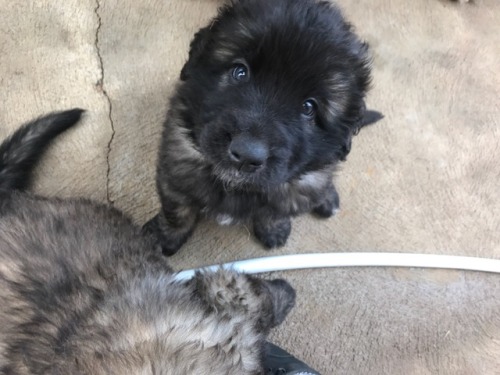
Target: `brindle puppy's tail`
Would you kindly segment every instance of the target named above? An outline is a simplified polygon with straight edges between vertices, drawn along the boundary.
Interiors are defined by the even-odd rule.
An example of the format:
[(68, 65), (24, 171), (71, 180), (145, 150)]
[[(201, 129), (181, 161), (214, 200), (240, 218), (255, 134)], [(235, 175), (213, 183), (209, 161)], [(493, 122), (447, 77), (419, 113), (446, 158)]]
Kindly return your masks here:
[(76, 108), (71, 110), (60, 112), (55, 112), (39, 118), (25, 124), (0, 144), (0, 189), (7, 190), (23, 190), (27, 188), (29, 184), (32, 170), (42, 154), (49, 144), (51, 140), (77, 123), (84, 111), (81, 109)]

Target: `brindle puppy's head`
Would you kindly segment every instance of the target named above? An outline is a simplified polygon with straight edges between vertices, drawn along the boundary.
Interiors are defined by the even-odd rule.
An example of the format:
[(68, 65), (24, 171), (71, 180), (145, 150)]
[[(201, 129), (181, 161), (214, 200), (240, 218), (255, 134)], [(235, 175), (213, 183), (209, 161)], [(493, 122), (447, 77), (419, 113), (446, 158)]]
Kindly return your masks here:
[(179, 97), (188, 109), (194, 142), (213, 166), (216, 176), (228, 185), (257, 189), (271, 188), (309, 171), (323, 168), (343, 159), (349, 151), (351, 134), (364, 111), (364, 97), (370, 78), (368, 47), (358, 39), (335, 6), (326, 1), (304, 0), (241, 0), (224, 7), (210, 25), (197, 33), (191, 44), (189, 59), (182, 71)]
[(216, 311), (221, 318), (241, 319), (251, 326), (256, 332), (265, 336), (269, 333), (270, 329), (282, 323), (295, 304), (296, 293), (290, 284), (282, 279), (266, 280), (249, 275), (241, 274), (235, 272), (219, 270), (218, 272), (198, 273), (193, 280), (198, 294), (209, 311)]

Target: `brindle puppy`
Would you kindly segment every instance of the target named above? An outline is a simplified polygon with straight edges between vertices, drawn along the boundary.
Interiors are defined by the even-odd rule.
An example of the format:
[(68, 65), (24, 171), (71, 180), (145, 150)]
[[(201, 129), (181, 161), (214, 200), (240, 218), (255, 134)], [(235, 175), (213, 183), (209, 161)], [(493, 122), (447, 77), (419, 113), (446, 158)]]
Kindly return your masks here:
[[(174, 254), (191, 234), (201, 213), (223, 224), (251, 221), (256, 237), (268, 248), (284, 245), (291, 231), (291, 217), (312, 211), (321, 217), (331, 217), (339, 208), (339, 197), (331, 180), (336, 164), (350, 152), (352, 134), (361, 126), (365, 113), (364, 99), (370, 80), (370, 62), (367, 45), (360, 41), (337, 7), (327, 1), (305, 0), (246, 0), (233, 2), (221, 8), (218, 16), (196, 34), (192, 42), (188, 60), (182, 70), (179, 84), (171, 101), (162, 137), (157, 170), (157, 185), (162, 207), (160, 212), (144, 228), (158, 237), (165, 254)], [(381, 117), (372, 112), (372, 122)]]
[(221, 374), (263, 374), (262, 359), (266, 336), (271, 328), (281, 322), (294, 304), (295, 292), (284, 280), (263, 281), (257, 278), (226, 271), (210, 274), (199, 273), (188, 283), (177, 282), (163, 255), (154, 248), (154, 242), (118, 210), (82, 199), (48, 199), (21, 192), (27, 185), (31, 168), (51, 138), (75, 124), (81, 116), (81, 109), (48, 115), (24, 126), (0, 146), (0, 374), (116, 374)]

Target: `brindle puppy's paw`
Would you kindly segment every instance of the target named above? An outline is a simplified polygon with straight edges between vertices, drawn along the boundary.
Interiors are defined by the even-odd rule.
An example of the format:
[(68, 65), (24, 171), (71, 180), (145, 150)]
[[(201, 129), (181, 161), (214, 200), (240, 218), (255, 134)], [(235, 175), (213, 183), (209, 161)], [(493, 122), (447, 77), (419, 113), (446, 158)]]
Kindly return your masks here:
[(176, 231), (170, 230), (161, 224), (161, 219), (160, 215), (157, 215), (143, 225), (142, 232), (147, 235), (152, 235), (155, 239), (157, 244), (161, 249), (163, 255), (168, 256), (174, 255), (192, 234), (192, 229), (188, 231)]
[(277, 219), (263, 218), (256, 218), (254, 221), (254, 233), (258, 240), (263, 244), (265, 248), (270, 249), (283, 246), (286, 242), (291, 232), (291, 221), (289, 217)]
[(327, 190), (325, 194), (326, 196), (325, 200), (318, 206), (314, 208), (312, 212), (316, 215), (321, 218), (328, 218), (336, 214), (340, 209), (340, 203), (339, 196), (334, 186), (332, 184)]

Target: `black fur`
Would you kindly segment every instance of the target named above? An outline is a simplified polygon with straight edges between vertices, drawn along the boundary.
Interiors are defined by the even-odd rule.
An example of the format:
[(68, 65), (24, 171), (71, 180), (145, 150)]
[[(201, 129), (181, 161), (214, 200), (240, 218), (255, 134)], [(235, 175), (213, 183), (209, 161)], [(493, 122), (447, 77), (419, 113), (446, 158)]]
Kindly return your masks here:
[(171, 102), (164, 128), (159, 155), (157, 182), (162, 208), (159, 214), (145, 225), (145, 231), (154, 233), (159, 239), (165, 254), (174, 254), (191, 234), (201, 213), (223, 223), (252, 221), (255, 235), (268, 248), (284, 245), (291, 230), (291, 216), (313, 211), (322, 217), (330, 217), (338, 208), (338, 196), (331, 182), (335, 165), (350, 153), (352, 136), (365, 122), (376, 121), (375, 111), (366, 121), (364, 98), (370, 82), (370, 61), (367, 45), (359, 40), (337, 7), (326, 1), (304, 0), (247, 0), (231, 2), (221, 8), (218, 16), (196, 34), (191, 44), (189, 58), (181, 72), (181, 80)]

